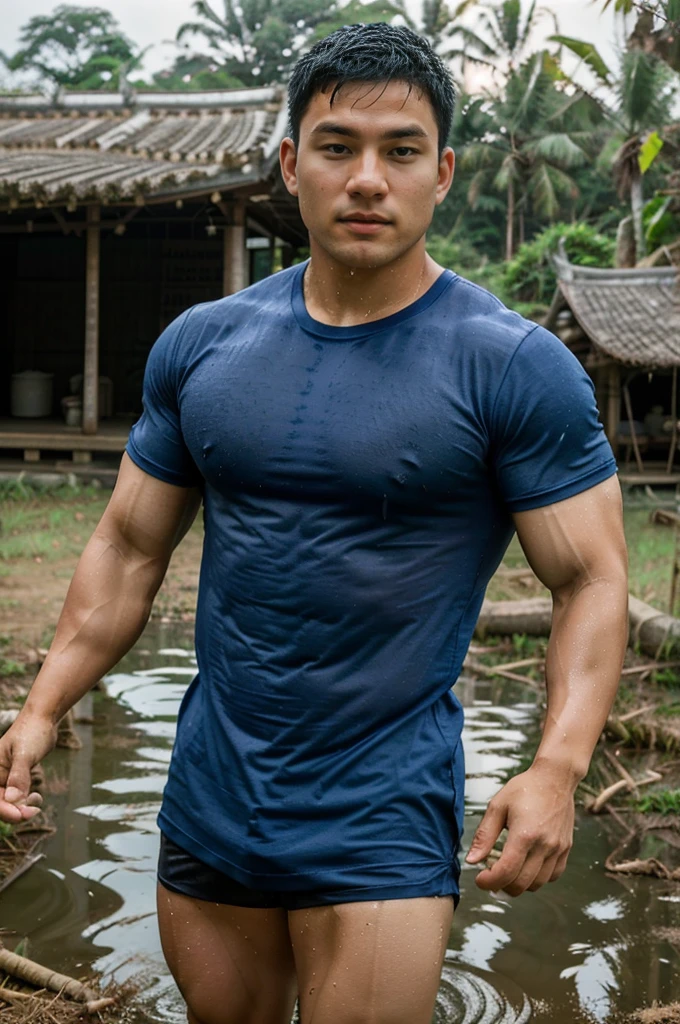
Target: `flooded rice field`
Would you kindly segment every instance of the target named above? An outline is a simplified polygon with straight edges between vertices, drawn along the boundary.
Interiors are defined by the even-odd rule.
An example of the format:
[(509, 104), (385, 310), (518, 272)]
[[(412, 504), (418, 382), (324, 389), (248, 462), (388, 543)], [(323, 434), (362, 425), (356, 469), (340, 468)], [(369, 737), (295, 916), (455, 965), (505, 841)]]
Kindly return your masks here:
[[(155, 821), (169, 760), (179, 702), (196, 669), (189, 630), (155, 624), (107, 681), (107, 693), (93, 696), (94, 724), (78, 726), (84, 745), (79, 753), (57, 751), (48, 760), (52, 806), (56, 809), (58, 832), (44, 846), (45, 858), (4, 893), (0, 903), (0, 926), (29, 938), (29, 955), (53, 968), (77, 976), (95, 968), (108, 979), (138, 978), (145, 1022), (176, 1024), (186, 1021), (182, 1001), (163, 963), (155, 916), (155, 870), (159, 837)], [(474, 884), (475, 868), (464, 868), (462, 901), (454, 919), (434, 1020), (438, 1024), (521, 1024), (528, 1021), (558, 1024), (612, 1020), (618, 1012), (680, 999), (680, 886), (654, 879), (607, 878), (602, 866), (609, 847), (601, 819), (580, 815), (569, 868), (560, 882), (516, 899), (481, 892)], [(539, 710), (537, 693), (514, 683), (460, 679), (456, 690), (466, 709), (467, 801), (466, 838), (468, 843), (488, 801), (508, 775), (522, 769), (536, 744)]]

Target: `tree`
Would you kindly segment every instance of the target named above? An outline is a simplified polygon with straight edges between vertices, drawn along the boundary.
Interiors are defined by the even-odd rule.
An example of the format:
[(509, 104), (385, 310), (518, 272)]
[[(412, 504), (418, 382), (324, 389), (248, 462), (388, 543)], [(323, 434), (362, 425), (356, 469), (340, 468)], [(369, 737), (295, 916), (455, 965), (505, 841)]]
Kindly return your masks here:
[(515, 221), (519, 218), (521, 243), (523, 239), (522, 223), (528, 210), (544, 220), (553, 221), (564, 211), (565, 203), (577, 199), (579, 189), (569, 171), (587, 163), (593, 134), (592, 113), (586, 102), (576, 103), (558, 87), (560, 76), (553, 59), (546, 51), (540, 51), (508, 74), (504, 94), (468, 98), (460, 113), (476, 137), (468, 140), (463, 149), (461, 160), (462, 168), (474, 172), (468, 188), (468, 200), (473, 207), (489, 202), (494, 192), (506, 194), (506, 259), (511, 259), (515, 249)]
[(396, 0), (376, 0), (363, 4), (358, 0), (352, 0), (341, 8), (339, 0), (242, 0), (222, 0), (222, 13), (208, 0), (194, 0), (193, 9), (197, 18), (180, 26), (176, 41), (181, 42), (192, 36), (197, 36), (207, 43), (211, 58), (217, 66), (229, 75), (247, 84), (276, 84), (284, 80), (300, 53), (314, 40), (322, 37), (340, 25), (360, 21), (391, 20), (401, 9)]
[(181, 53), (175, 60), (171, 67), (155, 73), (153, 77), (153, 87), (166, 90), (208, 90), (236, 88), (252, 85), (252, 81), (247, 83), (232, 75), (211, 56), (199, 53)]
[(607, 9), (613, 2), (615, 10), (623, 14), (638, 13), (638, 17), (628, 42), (629, 48), (638, 48), (664, 61), (676, 72), (680, 72), (680, 0), (603, 0), (603, 9)]
[[(523, 20), (521, 0), (504, 0), (500, 3), (482, 3), (473, 5), (479, 7), (478, 27), (474, 29), (458, 24), (451, 33), (462, 41), (462, 46), (449, 51), (448, 58), (459, 57), (466, 61), (481, 64), (508, 76), (526, 60), (531, 35), (541, 18), (547, 16), (553, 18), (556, 33), (558, 29), (554, 13), (544, 8), (537, 8), (536, 0), (532, 0)], [(461, 13), (473, 3), (462, 3), (457, 12)]]
[(20, 49), (12, 56), (1, 55), (10, 71), (35, 71), (40, 79), (50, 81), (58, 88), (63, 87), (81, 89), (118, 88), (122, 76), (139, 62), (142, 55), (135, 52), (134, 44), (120, 31), (118, 24), (110, 12), (98, 7), (78, 7), (62, 3), (49, 15), (32, 17), (22, 28), (20, 34)]
[(599, 158), (600, 165), (611, 170), (619, 197), (628, 199), (631, 207), (638, 261), (646, 251), (643, 226), (644, 188), (643, 183), (645, 174), (663, 145), (661, 130), (671, 122), (673, 102), (677, 85), (677, 76), (668, 65), (655, 56), (633, 46), (622, 54), (620, 67), (615, 75), (592, 44), (562, 36), (554, 36), (555, 40), (576, 54), (596, 75), (603, 95), (596, 97), (604, 118), (604, 139)]

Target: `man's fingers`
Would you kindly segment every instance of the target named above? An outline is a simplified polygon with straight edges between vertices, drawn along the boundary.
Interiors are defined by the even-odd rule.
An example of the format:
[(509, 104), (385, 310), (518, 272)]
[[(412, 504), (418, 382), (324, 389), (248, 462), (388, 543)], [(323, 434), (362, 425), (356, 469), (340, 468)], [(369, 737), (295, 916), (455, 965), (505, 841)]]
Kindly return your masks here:
[(491, 801), (477, 829), (466, 858), (466, 863), (475, 864), (481, 862), (489, 855), (506, 823), (506, 809), (503, 803), (495, 803)]
[(477, 875), (475, 882), (479, 888), (489, 891), (500, 891), (516, 879), (523, 867), (527, 858), (527, 849), (514, 844), (509, 839), (499, 859), (491, 868), (482, 871)]
[(545, 863), (543, 854), (538, 851), (528, 856), (520, 871), (514, 880), (510, 884), (503, 886), (503, 891), (513, 897), (519, 896), (532, 886), (543, 868)]
[(534, 892), (541, 888), (545, 884), (552, 880), (553, 875), (559, 856), (556, 854), (544, 861), (542, 866), (531, 884), (527, 886), (528, 890)]
[(25, 820), (22, 812), (22, 808), (12, 803), (7, 802), (3, 797), (3, 792), (0, 788), (0, 819), (11, 824), (17, 824)]
[(24, 803), (30, 792), (31, 776), (31, 761), (20, 757), (15, 757), (8, 775), (5, 787), (4, 798), (8, 803), (13, 804)]
[(37, 792), (33, 792), (28, 795), (26, 802), (26, 806), (31, 807), (35, 807), (40, 808), (43, 802), (43, 798), (41, 794)]
[(549, 879), (550, 883), (556, 881), (564, 872), (566, 868), (568, 859), (570, 852), (570, 848), (558, 857), (552, 873)]

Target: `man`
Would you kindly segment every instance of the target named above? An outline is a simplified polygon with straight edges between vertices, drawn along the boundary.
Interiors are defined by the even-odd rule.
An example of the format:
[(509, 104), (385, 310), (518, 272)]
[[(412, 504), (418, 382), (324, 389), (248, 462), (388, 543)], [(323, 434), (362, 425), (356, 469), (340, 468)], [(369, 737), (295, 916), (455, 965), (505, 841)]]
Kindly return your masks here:
[(148, 359), (142, 418), (133, 429), (113, 497), (78, 565), (49, 655), (16, 724), (0, 743), (0, 813), (9, 822), (33, 815), (40, 799), (29, 793), (29, 769), (53, 746), (56, 721), (127, 651), (142, 631), (171, 554), (204, 500), (205, 541), (196, 622), (198, 673), (184, 699), (160, 817), (159, 916), (164, 954), (186, 1000), (190, 1024), (288, 1024), (298, 995), (302, 1024), (424, 1024), (430, 1022), (458, 886), (463, 794), (462, 709), (452, 693), (487, 585), (515, 528), (536, 573), (553, 592), (555, 611), (547, 663), (548, 710), (535, 762), (494, 797), (472, 843), (469, 863), (483, 863), (505, 826), (509, 830), (501, 859), (477, 875), (477, 885), (518, 895), (561, 876), (572, 840), (575, 786), (585, 773), (615, 692), (626, 640), (626, 561), (615, 463), (599, 423), (589, 379), (560, 341), (426, 256), (424, 232), (451, 185), (455, 154), (446, 146), (455, 100), (448, 72), (426, 43), (408, 29), (369, 24), (338, 30), (299, 61), (289, 85), (290, 135), (281, 145), (281, 172), (310, 233), (311, 259), (224, 300), (190, 309), (164, 332)]

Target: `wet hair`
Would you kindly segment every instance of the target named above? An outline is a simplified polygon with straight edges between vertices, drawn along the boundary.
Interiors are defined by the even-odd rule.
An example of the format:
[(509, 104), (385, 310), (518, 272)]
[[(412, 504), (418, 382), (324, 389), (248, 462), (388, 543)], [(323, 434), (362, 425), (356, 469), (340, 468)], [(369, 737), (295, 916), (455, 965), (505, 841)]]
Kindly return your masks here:
[(332, 88), (330, 99), (331, 106), (341, 87), (351, 82), (388, 83), (392, 81), (402, 81), (425, 94), (430, 99), (438, 129), (438, 146), (440, 155), (446, 145), (451, 128), (455, 104), (455, 92), (451, 72), (425, 39), (406, 27), (389, 25), (384, 22), (344, 26), (318, 42), (295, 63), (288, 86), (289, 135), (298, 147), (301, 120), (314, 95)]

